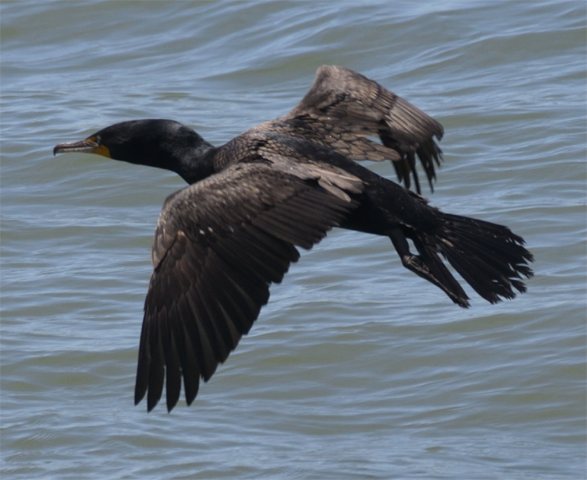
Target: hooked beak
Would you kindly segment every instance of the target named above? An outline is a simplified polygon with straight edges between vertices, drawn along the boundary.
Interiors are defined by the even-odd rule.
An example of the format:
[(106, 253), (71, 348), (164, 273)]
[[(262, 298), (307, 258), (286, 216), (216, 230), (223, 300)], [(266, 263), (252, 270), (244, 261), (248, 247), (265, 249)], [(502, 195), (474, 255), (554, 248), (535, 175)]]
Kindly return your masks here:
[(84, 140), (76, 142), (66, 143), (60, 143), (54, 147), (53, 154), (76, 152), (89, 153), (101, 155), (111, 159), (110, 153), (107, 147), (100, 145), (94, 141), (90, 138)]

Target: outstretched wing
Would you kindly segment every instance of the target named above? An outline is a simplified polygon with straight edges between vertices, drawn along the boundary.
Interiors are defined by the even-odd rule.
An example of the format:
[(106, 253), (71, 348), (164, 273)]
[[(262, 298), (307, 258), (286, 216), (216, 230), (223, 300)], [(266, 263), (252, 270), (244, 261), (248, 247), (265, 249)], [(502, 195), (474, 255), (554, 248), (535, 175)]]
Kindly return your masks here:
[[(432, 181), (435, 177), (435, 163), (440, 166), (441, 152), (433, 137), (442, 139), (443, 129), (438, 122), (405, 100), (390, 92), (377, 83), (355, 72), (342, 67), (325, 65), (318, 69), (313, 85), (297, 106), (285, 116), (258, 126), (253, 130), (268, 130), (312, 140), (326, 146), (356, 161), (367, 160), (379, 161), (388, 159), (392, 161), (399, 179), (409, 188), (412, 176), (417, 192), (421, 193), (415, 162), (415, 155), (419, 157), (432, 190)], [(369, 138), (379, 137), (382, 144), (373, 141)]]
[(323, 238), (330, 228), (340, 223), (356, 205), (347, 195), (335, 195), (320, 185), (320, 172), (313, 177), (307, 171), (290, 174), (266, 164), (249, 163), (233, 165), (220, 173), (178, 192), (167, 199), (157, 225), (152, 255), (154, 267), (146, 300), (140, 344), (134, 403), (139, 403), (146, 393), (149, 411), (158, 403), (166, 380), (167, 407), (170, 412), (178, 400), (183, 376), (186, 400), (189, 405), (197, 395), (200, 377), (206, 382), (236, 347), (242, 335), (247, 333), (269, 298), (269, 287), (272, 282), (280, 282), (292, 263), (300, 257), (295, 245), (308, 249)]

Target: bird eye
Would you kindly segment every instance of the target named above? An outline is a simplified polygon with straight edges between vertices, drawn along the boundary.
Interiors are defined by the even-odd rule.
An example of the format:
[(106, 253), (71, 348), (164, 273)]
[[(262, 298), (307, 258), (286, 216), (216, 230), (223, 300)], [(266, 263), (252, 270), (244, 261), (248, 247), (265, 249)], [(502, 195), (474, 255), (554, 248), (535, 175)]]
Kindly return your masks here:
[(95, 143), (97, 143), (99, 146), (101, 143), (101, 138), (100, 136), (96, 136), (94, 139)]

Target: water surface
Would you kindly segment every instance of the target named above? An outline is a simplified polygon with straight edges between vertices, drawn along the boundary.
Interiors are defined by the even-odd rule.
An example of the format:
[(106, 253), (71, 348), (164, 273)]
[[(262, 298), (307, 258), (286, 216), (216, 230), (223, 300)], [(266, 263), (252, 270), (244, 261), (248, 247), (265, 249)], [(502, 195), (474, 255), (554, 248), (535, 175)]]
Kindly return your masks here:
[[(107, 2), (1, 2), (2, 270), (2, 478), (105, 479), (316, 478), (585, 479), (586, 157), (585, 4), (560, 0), (529, 2)], [(431, 202), (445, 210), (507, 225), (525, 238), (537, 261), (527, 295), (493, 306), (474, 296), (470, 310), (459, 309), (440, 291), (402, 267), (389, 241), (337, 229), (292, 267), (253, 328), (188, 409), (182, 400), (170, 415), (161, 404), (152, 414), (131, 404), (143, 303), (150, 273), (149, 251), (156, 220), (165, 197), (184, 185), (174, 174), (85, 155), (51, 156), (55, 143), (80, 139), (107, 125), (132, 118), (172, 118), (193, 127), (209, 141), (219, 145), (248, 128), (289, 111), (308, 89), (317, 66), (326, 63), (344, 65), (370, 76), (437, 118), (447, 130), (442, 145), (446, 157)], [(389, 163), (370, 166), (379, 173), (394, 179)]]

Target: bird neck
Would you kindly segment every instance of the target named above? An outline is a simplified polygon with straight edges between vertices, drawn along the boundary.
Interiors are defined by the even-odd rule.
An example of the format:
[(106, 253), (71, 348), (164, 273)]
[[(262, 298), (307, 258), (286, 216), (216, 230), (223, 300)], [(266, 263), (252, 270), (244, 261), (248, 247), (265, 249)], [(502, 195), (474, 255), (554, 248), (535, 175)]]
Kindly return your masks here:
[(185, 180), (189, 184), (193, 184), (208, 177), (216, 172), (214, 165), (214, 158), (217, 148), (207, 142), (203, 141), (195, 147), (184, 152), (180, 157), (176, 159), (176, 164), (173, 170)]

